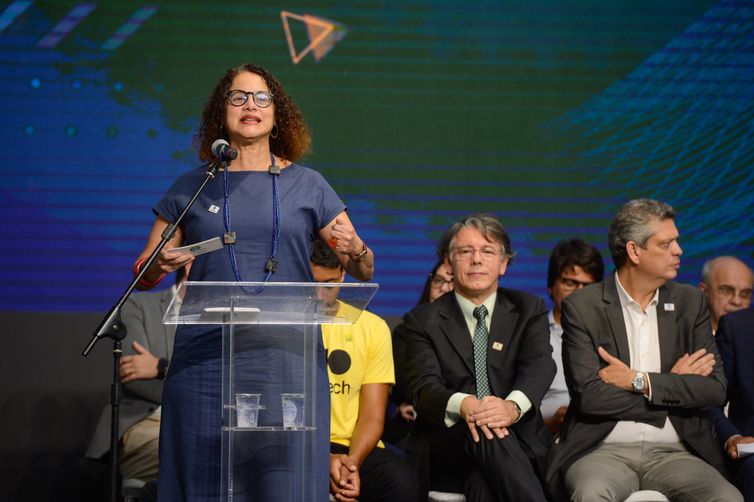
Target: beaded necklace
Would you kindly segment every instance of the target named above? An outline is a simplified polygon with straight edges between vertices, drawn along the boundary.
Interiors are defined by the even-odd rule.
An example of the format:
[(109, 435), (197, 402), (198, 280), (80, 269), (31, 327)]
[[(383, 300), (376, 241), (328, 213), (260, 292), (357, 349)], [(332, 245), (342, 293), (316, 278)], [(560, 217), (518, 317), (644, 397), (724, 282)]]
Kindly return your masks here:
[[(273, 220), (273, 232), (271, 250), (270, 256), (265, 265), (265, 276), (263, 282), (268, 282), (271, 276), (277, 270), (277, 257), (280, 235), (280, 200), (278, 190), (277, 179), (280, 174), (280, 169), (275, 163), (275, 157), (271, 153), (271, 164), (269, 167), (269, 171), (272, 176)], [(231, 218), (229, 200), (229, 193), (228, 168), (223, 170), (224, 200), (223, 216), (225, 232), (224, 237), (224, 243), (228, 245), (229, 254), (232, 268), (236, 279), (239, 283), (243, 281), (238, 268), (234, 247), (236, 240), (235, 232), (231, 232)]]

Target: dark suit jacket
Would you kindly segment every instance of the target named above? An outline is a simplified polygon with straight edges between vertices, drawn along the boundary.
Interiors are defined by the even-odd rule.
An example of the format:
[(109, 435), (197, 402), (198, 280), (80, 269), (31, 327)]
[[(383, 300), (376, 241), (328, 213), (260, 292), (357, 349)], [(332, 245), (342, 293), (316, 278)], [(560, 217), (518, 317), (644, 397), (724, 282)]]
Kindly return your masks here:
[(747, 309), (725, 315), (720, 319), (719, 328), (715, 338), (724, 366), (725, 375), (728, 381), (727, 398), (730, 404), (727, 418), (723, 412), (722, 407), (713, 410), (712, 414), (716, 429), (723, 444), (731, 435), (740, 434), (746, 436), (754, 436), (754, 309)]
[(407, 344), (404, 323), (400, 323), (394, 329), (392, 333), (393, 355), (396, 381), (391, 391), (390, 399), (397, 405), (404, 403), (409, 401), (406, 376)]
[[(455, 295), (448, 292), (433, 303), (419, 306), (404, 316), (404, 333), (407, 343), (407, 370), (408, 392), (418, 414), (411, 449), (418, 449), (418, 458), (426, 457), (426, 451), (433, 436), (447, 430), (444, 420), (447, 401), (456, 391), (475, 395), (476, 389), (472, 340)], [(546, 310), (541, 299), (527, 293), (500, 288), (491, 320), (487, 357), (489, 382), (493, 395), (504, 398), (513, 390), (522, 391), (534, 405), (517, 424), (512, 426), (515, 436), (527, 446), (543, 473), (551, 437), (542, 421), (539, 406), (555, 375), (556, 367), (552, 359)], [(491, 348), (495, 342), (502, 344), (501, 351)]]
[[(170, 359), (175, 335), (175, 325), (166, 325), (162, 323), (162, 318), (172, 298), (171, 288), (161, 292), (133, 294), (121, 309), (121, 319), (127, 330), (127, 336), (123, 341), (123, 355), (135, 355), (131, 342), (137, 341), (158, 358)], [(135, 380), (123, 386), (123, 396), (119, 410), (119, 439), (123, 436), (127, 429), (153, 412), (161, 404), (164, 380)], [(110, 450), (110, 407), (109, 402), (103, 411), (86, 454), (87, 458), (100, 458)]]
[[(597, 447), (620, 420), (636, 421), (661, 427), (668, 416), (677, 433), (690, 450), (724, 473), (724, 462), (708, 412), (710, 408), (721, 405), (724, 400), (726, 386), (722, 366), (711, 330), (708, 309), (702, 293), (695, 287), (669, 282), (660, 288), (657, 311), (661, 366), (661, 373), (650, 373), (652, 396), (651, 402), (642, 395), (623, 390), (602, 381), (597, 372), (606, 366), (597, 353), (599, 345), (630, 367), (630, 356), (627, 335), (615, 277), (613, 273), (603, 282), (588, 286), (563, 300), (563, 359), (566, 382), (572, 399), (558, 443), (552, 448), (547, 479), (554, 495), (563, 496), (562, 478), (568, 468), (577, 460)], [(670, 374), (670, 369), (684, 353), (691, 353), (701, 348), (716, 354), (717, 363), (711, 376)]]

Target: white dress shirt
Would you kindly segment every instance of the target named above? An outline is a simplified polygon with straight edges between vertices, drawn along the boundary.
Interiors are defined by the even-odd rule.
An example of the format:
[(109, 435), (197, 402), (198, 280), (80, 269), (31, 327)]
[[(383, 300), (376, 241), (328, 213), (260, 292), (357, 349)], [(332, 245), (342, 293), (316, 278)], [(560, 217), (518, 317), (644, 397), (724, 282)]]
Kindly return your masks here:
[[(634, 371), (661, 373), (661, 358), (657, 317), (657, 308), (659, 296), (659, 288), (655, 293), (645, 311), (625, 290), (616, 274), (616, 282), (628, 340), (630, 359), (630, 366)], [(644, 423), (633, 421), (619, 421), (615, 427), (604, 440), (605, 443), (627, 443), (641, 441), (660, 443), (677, 443), (682, 441), (667, 417), (664, 426), (660, 428)], [(652, 400), (651, 391), (648, 400)], [(651, 389), (651, 381), (647, 383)]]
[[(458, 392), (450, 397), (446, 406), (445, 423), (447, 427), (451, 427), (461, 419), (460, 409), (461, 403), (466, 397), (474, 395)], [(455, 292), (454, 293), (463, 314), (471, 339), (473, 340), (476, 325), (477, 321), (473, 314), (474, 309), (479, 306)], [(504, 400), (514, 400), (521, 410), (521, 417), (532, 407), (532, 403), (524, 393), (518, 390), (512, 390)], [(492, 318), (496, 302), (497, 292), (495, 290), (481, 305), (485, 306), (488, 312), (485, 323), (489, 334)]]
[(553, 311), (548, 312), (548, 318), (550, 330), (550, 343), (552, 347), (552, 357), (556, 365), (556, 374), (550, 387), (544, 397), (540, 407), (543, 418), (548, 418), (554, 416), (557, 410), (563, 406), (568, 406), (570, 402), (570, 398), (566, 384), (564, 374), (562, 356), (562, 340), (563, 330), (561, 325), (555, 322)]

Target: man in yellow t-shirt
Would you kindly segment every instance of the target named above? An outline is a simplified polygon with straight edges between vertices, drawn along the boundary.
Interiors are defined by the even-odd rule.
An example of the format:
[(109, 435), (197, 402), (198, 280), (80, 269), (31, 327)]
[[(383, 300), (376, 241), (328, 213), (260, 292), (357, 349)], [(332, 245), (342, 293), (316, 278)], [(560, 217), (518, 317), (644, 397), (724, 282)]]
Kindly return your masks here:
[[(388, 501), (415, 501), (417, 497), (417, 477), (403, 459), (386, 449), (380, 440), (383, 430), (385, 412), (390, 385), (395, 384), (391, 335), (388, 325), (379, 317), (364, 310), (354, 324), (322, 325), (323, 341), (327, 354), (331, 401), (331, 420), (330, 491), (338, 500), (349, 501), (357, 499), (361, 502)], [(316, 282), (335, 283), (343, 281), (345, 273), (337, 257), (322, 240), (316, 240), (311, 258), (312, 271)], [(338, 288), (328, 288), (321, 291), (321, 301), (339, 317), (352, 318), (358, 313), (355, 308), (337, 300)]]

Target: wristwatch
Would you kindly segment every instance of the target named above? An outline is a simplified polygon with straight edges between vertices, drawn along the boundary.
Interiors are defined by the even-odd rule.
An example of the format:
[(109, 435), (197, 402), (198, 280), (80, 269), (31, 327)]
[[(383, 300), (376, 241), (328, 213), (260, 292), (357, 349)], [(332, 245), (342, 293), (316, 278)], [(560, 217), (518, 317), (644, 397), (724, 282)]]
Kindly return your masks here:
[(357, 262), (361, 261), (363, 257), (367, 255), (368, 251), (368, 249), (365, 242), (362, 241), (363, 245), (362, 251), (356, 256), (351, 256), (351, 259), (356, 262)]
[(164, 358), (160, 358), (158, 361), (157, 369), (157, 378), (160, 379), (164, 379), (166, 376), (168, 370), (169, 362), (168, 360)]
[(631, 383), (634, 392), (639, 393), (643, 393), (646, 385), (645, 374), (642, 372), (637, 372), (634, 377)]
[(518, 417), (515, 419), (513, 423), (516, 423), (522, 418), (523, 414), (522, 410), (518, 403), (517, 402), (513, 400), (508, 400), (511, 402), (512, 402), (518, 413)]

